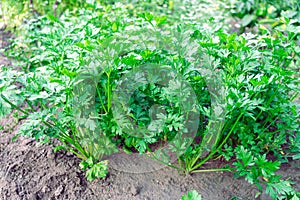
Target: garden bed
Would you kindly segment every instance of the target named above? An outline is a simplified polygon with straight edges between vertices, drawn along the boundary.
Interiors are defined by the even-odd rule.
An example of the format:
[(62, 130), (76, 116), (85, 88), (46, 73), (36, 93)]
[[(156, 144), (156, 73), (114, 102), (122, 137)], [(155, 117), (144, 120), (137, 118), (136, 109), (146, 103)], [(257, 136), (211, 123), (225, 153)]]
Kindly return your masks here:
[[(16, 122), (12, 116), (0, 121), (0, 125), (14, 127), (10, 130), (0, 131), (0, 200), (8, 200), (12, 199), (17, 200), (57, 199), (116, 200), (156, 200), (160, 199), (171, 200), (178, 200), (190, 190), (195, 189), (201, 194), (204, 200), (230, 200), (234, 198), (244, 200), (253, 200), (258, 190), (255, 185), (250, 184), (242, 178), (236, 179), (231, 172), (216, 172), (198, 173), (191, 175), (181, 175), (175, 170), (167, 167), (159, 170), (147, 173), (129, 173), (115, 170), (114, 166), (110, 166), (108, 177), (102, 180), (99, 179), (92, 182), (87, 181), (83, 173), (78, 166), (80, 160), (69, 153), (58, 152), (54, 154), (51, 145), (36, 145), (35, 140), (21, 137), (14, 142), (11, 141), (21, 122)], [(295, 189), (300, 192), (300, 160), (286, 164), (277, 172), (295, 183)], [(265, 200), (272, 199), (268, 196), (264, 194), (257, 199)], [(214, 161), (212, 165), (220, 165), (220, 161)], [(127, 160), (126, 166), (130, 164), (134, 160)]]
[[(5, 56), (0, 56), (0, 118), (0, 145), (0, 199), (173, 199), (192, 200), (226, 200), (251, 199), (298, 200), (300, 196), (300, 140), (299, 103), (299, 81), (298, 76), (300, 60), (300, 34), (298, 12), (300, 5), (296, 4), (235, 2), (225, 6), (224, 1), (193, 1), (189, 2), (165, 1), (161, 4), (155, 1), (133, 3), (82, 1), (75, 3), (64, 0), (60, 4), (56, 1), (52, 10), (51, 3), (39, 4), (23, 1), (15, 5), (6, 0), (0, 7), (3, 21), (16, 19), (21, 25), (5, 23), (1, 30), (1, 51)], [(15, 16), (13, 10), (27, 8)], [(3, 12), (3, 8), (8, 8), (8, 13)], [(12, 34), (17, 37), (10, 40)]]

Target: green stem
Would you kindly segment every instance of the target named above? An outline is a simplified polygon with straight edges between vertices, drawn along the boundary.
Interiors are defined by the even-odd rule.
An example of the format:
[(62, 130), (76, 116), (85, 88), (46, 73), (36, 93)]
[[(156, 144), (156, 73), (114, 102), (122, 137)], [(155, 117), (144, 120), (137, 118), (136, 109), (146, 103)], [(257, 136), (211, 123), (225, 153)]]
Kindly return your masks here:
[(209, 169), (195, 170), (190, 173), (206, 172), (211, 172), (226, 171), (231, 171), (231, 169), (225, 168), (218, 168), (214, 169)]
[(151, 159), (153, 159), (160, 163), (164, 165), (175, 169), (179, 171), (184, 171), (184, 169), (180, 168), (177, 167), (173, 165), (162, 161), (156, 158), (156, 156), (152, 155), (154, 156), (149, 156), (148, 154), (144, 154)]
[(42, 99), (39, 99), (39, 101), (40, 105), (43, 110), (46, 110), (47, 108), (43, 103)]
[(107, 110), (109, 113), (111, 106), (111, 91), (110, 78), (110, 74), (112, 72), (110, 72), (108, 73), (107, 74), (108, 79), (107, 86), (107, 91), (108, 101)]
[[(88, 153), (86, 152), (77, 139), (76, 135), (73, 133), (76, 131), (71, 131), (71, 133), (73, 137), (70, 137), (63, 129), (58, 126), (60, 125), (54, 124), (54, 125), (47, 122), (43, 120), (42, 119), (43, 124), (44, 124), (50, 128), (54, 127), (55, 128), (59, 130), (61, 134), (58, 137), (58, 139), (62, 141), (66, 141), (76, 149), (83, 155), (81, 156), (79, 157), (82, 158), (82, 156), (86, 159), (89, 157)], [(76, 151), (72, 150), (71, 152), (73, 153)], [(72, 149), (72, 148), (73, 147), (69, 148)], [(72, 130), (72, 127), (71, 128)]]
[(71, 152), (72, 153), (78, 157), (79, 158), (83, 160), (86, 160), (87, 159), (86, 156), (83, 155), (78, 153), (78, 152), (75, 151), (71, 145), (66, 143), (63, 141), (61, 142), (67, 147), (66, 150), (67, 151)]
[(66, 91), (66, 99), (65, 104), (66, 106), (65, 107), (66, 113), (70, 113), (70, 110), (68, 104), (69, 106), (69, 91)]
[(299, 92), (295, 92), (291, 97), (291, 99), (290, 97), (291, 101), (293, 101), (298, 97), (299, 97), (300, 92), (299, 94)]
[(79, 143), (71, 138), (71, 137), (63, 135), (59, 135), (58, 138), (61, 141), (65, 141), (67, 142), (69, 147), (70, 147), (69, 151), (73, 153), (76, 152), (76, 155), (80, 155), (74, 150), (74, 148), (78, 151), (80, 152), (81, 156), (78, 156), (81, 158), (85, 160), (86, 159), (89, 157), (85, 150), (83, 149)]
[(178, 158), (179, 168), (182, 169), (183, 169), (183, 165), (182, 162), (178, 156)]
[(73, 137), (71, 137), (63, 132), (61, 133), (64, 133), (64, 138), (68, 140), (65, 141), (67, 141), (77, 150), (83, 155), (86, 160), (89, 156), (89, 153), (85, 151), (85, 150), (81, 145), (77, 139), (76, 135), (75, 134), (75, 130), (72, 130), (71, 133)]
[(106, 108), (103, 102), (99, 88), (96, 86), (97, 93), (99, 97), (103, 110), (104, 108), (105, 113), (108, 113)]
[[(204, 141), (203, 139), (200, 146), (200, 151), (196, 158), (192, 160), (194, 161), (189, 165), (189, 169), (192, 169), (192, 166), (196, 165), (195, 164), (198, 160), (202, 154), (202, 151), (204, 144), (203, 145)], [(220, 132), (221, 134), (222, 130), (223, 129), (218, 130), (217, 138), (221, 137), (220, 136)], [(219, 141), (216, 140), (214, 145), (213, 146), (214, 149), (215, 147)], [(209, 142), (211, 139), (210, 137)], [(212, 134), (211, 138), (213, 136)], [(225, 128), (224, 130), (226, 130)]]
[(196, 165), (190, 169), (192, 170), (190, 171), (193, 171), (202, 165), (207, 161), (222, 147), (227, 141), (230, 136), (237, 125), (241, 117), (243, 116), (244, 112), (242, 112), (237, 119), (232, 127), (230, 131), (222, 142), (219, 146), (220, 147), (218, 147), (212, 151), (211, 152), (208, 156)]
[(31, 102), (26, 99), (25, 102), (26, 100), (26, 102), (29, 106), (32, 112), (33, 110), (34, 112), (34, 109)]
[(29, 114), (29, 113), (17, 106), (11, 102), (2, 94), (1, 93), (1, 98), (13, 108), (19, 111), (28, 116)]

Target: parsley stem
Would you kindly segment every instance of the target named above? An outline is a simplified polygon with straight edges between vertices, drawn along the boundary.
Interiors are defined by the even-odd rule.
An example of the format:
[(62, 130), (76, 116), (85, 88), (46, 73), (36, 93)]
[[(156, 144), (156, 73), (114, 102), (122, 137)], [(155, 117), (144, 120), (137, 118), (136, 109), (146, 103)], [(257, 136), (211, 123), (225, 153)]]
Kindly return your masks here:
[(193, 171), (202, 165), (207, 161), (222, 147), (227, 141), (230, 136), (237, 125), (240, 119), (244, 114), (244, 112), (241, 112), (239, 116), (232, 127), (230, 131), (226, 136), (222, 142), (219, 146), (220, 147), (216, 148), (213, 150), (211, 152), (208, 156), (196, 165), (189, 170), (192, 171)]
[(225, 171), (231, 171), (231, 169), (225, 168), (217, 168), (213, 169), (205, 169), (195, 170), (190, 173), (206, 172), (210, 172)]
[(8, 100), (3, 94), (1, 94), (1, 98), (13, 108), (19, 111), (28, 116), (30, 114), (13, 103)]

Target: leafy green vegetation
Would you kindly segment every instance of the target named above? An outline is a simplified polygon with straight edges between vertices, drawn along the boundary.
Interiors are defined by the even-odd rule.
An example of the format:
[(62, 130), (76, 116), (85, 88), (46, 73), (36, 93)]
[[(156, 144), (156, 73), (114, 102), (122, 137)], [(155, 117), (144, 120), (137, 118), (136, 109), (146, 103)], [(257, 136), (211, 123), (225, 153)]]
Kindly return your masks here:
[(193, 190), (191, 191), (189, 191), (188, 194), (182, 197), (182, 200), (202, 200), (201, 194), (200, 196), (197, 191)]
[(255, 24), (260, 24), (270, 26), (273, 28), (280, 26), (282, 28), (286, 29), (286, 21), (291, 21), (299, 26), (299, 17), (300, 17), (299, 13), (300, 5), (299, 1), (289, 0), (277, 0), (273, 1), (269, 0), (236, 0), (231, 3), (230, 11), (234, 17), (241, 19), (241, 28), (243, 29), (246, 27), (255, 27)]
[[(280, 20), (284, 26), (258, 27), (258, 34), (246, 33), (240, 35), (227, 31), (230, 27), (226, 23), (228, 15), (213, 18), (214, 14), (207, 14), (207, 2), (203, 3), (202, 20), (191, 17), (192, 12), (200, 12), (194, 6), (198, 1), (192, 1), (183, 8), (178, 1), (142, 1), (136, 5), (130, 2), (118, 3), (108, 1), (100, 4), (95, 1), (62, 1), (57, 7), (56, 15), (51, 7), (56, 1), (48, 1), (48, 6), (38, 2), (34, 6), (38, 14), (30, 15), (26, 9), (19, 16), (27, 18), (19, 29), (23, 32), (15, 38), (5, 55), (18, 61), (20, 68), (12, 67), (2, 67), (0, 74), (0, 115), (4, 116), (14, 110), (21, 112), (20, 118), (26, 119), (20, 128), (18, 135), (36, 138), (40, 142), (52, 142), (57, 139), (61, 144), (53, 143), (55, 151), (62, 150), (71, 152), (81, 159), (80, 167), (86, 174), (88, 180), (105, 177), (108, 172), (109, 161), (103, 158), (120, 150), (128, 153), (137, 152), (184, 173), (193, 173), (211, 171), (232, 171), (236, 177), (242, 177), (262, 190), (266, 187), (266, 192), (274, 199), (298, 199), (299, 195), (292, 187), (292, 183), (276, 174), (281, 164), (300, 157), (300, 146), (299, 105), (293, 102), (299, 95), (299, 22), (286, 17)], [(253, 21), (245, 18), (249, 13), (262, 12), (256, 7), (268, 2), (253, 2), (251, 6), (241, 7), (235, 15), (242, 18), (242, 26), (247, 26)], [(219, 169), (209, 169), (202, 167), (208, 160), (222, 158), (232, 163)], [(283, 8), (272, 3), (277, 9), (282, 8), (298, 9), (296, 2)], [(201, 198), (194, 192), (189, 192), (185, 199)], [(23, 0), (18, 5), (28, 6)], [(213, 12), (226, 13), (216, 8)], [(182, 21), (177, 17), (182, 13)], [(176, 155), (174, 159), (169, 155)]]

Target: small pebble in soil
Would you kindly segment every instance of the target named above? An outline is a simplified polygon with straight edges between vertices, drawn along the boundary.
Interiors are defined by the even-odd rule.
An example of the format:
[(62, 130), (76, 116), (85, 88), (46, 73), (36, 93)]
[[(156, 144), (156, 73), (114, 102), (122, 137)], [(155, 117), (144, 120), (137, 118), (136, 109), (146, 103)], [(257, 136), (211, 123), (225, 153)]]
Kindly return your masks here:
[(132, 186), (128, 188), (130, 189), (128, 191), (134, 196), (138, 195), (140, 192), (141, 188), (140, 188), (136, 186)]
[(49, 190), (51, 189), (47, 186), (44, 186), (41, 191), (44, 193), (51, 191)]
[(61, 184), (55, 191), (54, 194), (56, 197), (58, 196), (63, 192), (64, 188)]

